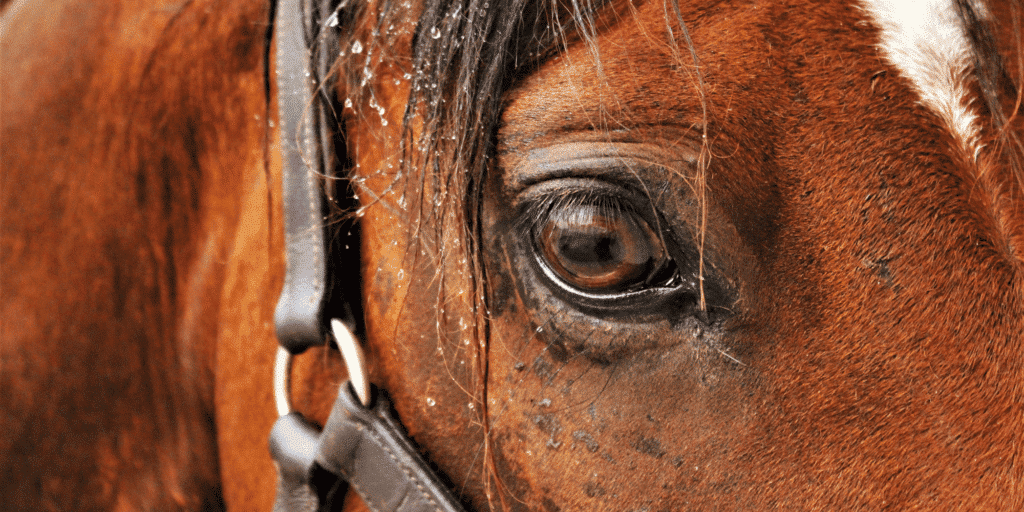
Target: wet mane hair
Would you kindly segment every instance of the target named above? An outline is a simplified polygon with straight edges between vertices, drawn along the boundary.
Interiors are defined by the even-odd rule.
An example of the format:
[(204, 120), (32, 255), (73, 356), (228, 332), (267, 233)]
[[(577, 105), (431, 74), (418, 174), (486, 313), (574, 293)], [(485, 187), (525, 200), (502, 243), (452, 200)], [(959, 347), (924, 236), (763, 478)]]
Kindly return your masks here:
[[(574, 42), (595, 33), (596, 14), (607, 3), (601, 0), (579, 0), (563, 6), (556, 0), (428, 0), (418, 7), (385, 1), (376, 13), (363, 6), (344, 7), (338, 19), (349, 26), (341, 30), (340, 88), (353, 104), (379, 108), (371, 78), (394, 56), (394, 48), (411, 48), (412, 61), (402, 73), (411, 91), (403, 117), (400, 166), (394, 184), (402, 195), (409, 194), (415, 211), (412, 226), (421, 236), (416, 237), (421, 247), (409, 248), (412, 255), (423, 249), (431, 253), (439, 280), (438, 304), (446, 303), (449, 276), (460, 275), (469, 280), (451, 287), (472, 290), (474, 331), (464, 334), (472, 339), (467, 359), (474, 363), (473, 382), (462, 383), (478, 412), (483, 431), (484, 459), (490, 475), (494, 474), (489, 447), (486, 400), (488, 327), (484, 270), (477, 245), (480, 238), (480, 212), (485, 173), (494, 150), (506, 93), (533, 69)], [(438, 326), (446, 323), (444, 308), (438, 308)], [(416, 26), (411, 35), (398, 27)], [(357, 106), (355, 116), (371, 116), (374, 112), (359, 112)], [(352, 170), (358, 190), (359, 169)], [(353, 47), (366, 58), (355, 58)]]

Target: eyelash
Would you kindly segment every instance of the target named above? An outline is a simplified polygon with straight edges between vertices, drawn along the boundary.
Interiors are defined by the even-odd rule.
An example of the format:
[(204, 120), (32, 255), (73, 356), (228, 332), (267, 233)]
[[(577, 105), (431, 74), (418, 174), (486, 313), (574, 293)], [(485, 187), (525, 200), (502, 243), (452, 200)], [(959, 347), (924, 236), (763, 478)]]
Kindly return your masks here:
[(563, 208), (584, 206), (597, 207), (602, 214), (615, 215), (637, 213), (634, 208), (628, 206), (620, 199), (589, 190), (576, 190), (566, 193), (547, 193), (530, 199), (523, 205), (516, 231), (521, 236), (529, 236), (539, 224), (545, 221), (552, 212)]

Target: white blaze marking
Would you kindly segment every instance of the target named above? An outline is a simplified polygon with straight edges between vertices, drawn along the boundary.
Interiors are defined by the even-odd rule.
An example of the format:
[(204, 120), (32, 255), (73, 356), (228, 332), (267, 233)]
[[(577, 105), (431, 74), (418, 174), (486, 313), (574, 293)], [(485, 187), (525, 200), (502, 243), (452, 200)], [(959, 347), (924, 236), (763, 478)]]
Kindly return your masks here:
[[(880, 47), (889, 62), (899, 69), (906, 78), (910, 79), (921, 97), (921, 102), (936, 113), (946, 124), (969, 157), (976, 158), (981, 150), (978, 119), (971, 107), (972, 100), (966, 86), (971, 77), (971, 46), (953, 0), (860, 0), (861, 5), (871, 16), (880, 33)], [(986, 13), (976, 2), (974, 6), (983, 17)]]

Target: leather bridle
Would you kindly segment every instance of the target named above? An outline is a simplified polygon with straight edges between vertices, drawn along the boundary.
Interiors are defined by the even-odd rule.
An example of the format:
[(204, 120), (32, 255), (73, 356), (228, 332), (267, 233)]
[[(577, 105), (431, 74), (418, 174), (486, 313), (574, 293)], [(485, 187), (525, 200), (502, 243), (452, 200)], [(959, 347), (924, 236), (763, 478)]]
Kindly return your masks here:
[[(286, 262), (285, 281), (275, 313), (276, 332), (280, 346), (275, 371), (275, 396), (280, 416), (270, 433), (270, 451), (277, 465), (279, 480), (274, 511), (305, 511), (341, 509), (348, 486), (357, 492), (370, 509), (379, 512), (463, 511), (462, 506), (449, 491), (444, 481), (420, 455), (394, 416), (386, 394), (367, 383), (359, 342), (352, 336), (357, 308), (349, 308), (344, 320), (331, 318), (329, 336), (325, 316), (331, 246), (325, 243), (324, 202), (324, 179), (332, 179), (337, 164), (327, 79), (336, 51), (337, 0), (277, 0), (274, 4), (273, 34), (276, 47), (275, 66), (279, 114), (278, 128), (281, 143)], [(341, 385), (334, 406), (322, 430), (290, 408), (289, 381), (291, 355), (325, 344), (330, 337), (339, 348), (349, 370), (349, 380)]]

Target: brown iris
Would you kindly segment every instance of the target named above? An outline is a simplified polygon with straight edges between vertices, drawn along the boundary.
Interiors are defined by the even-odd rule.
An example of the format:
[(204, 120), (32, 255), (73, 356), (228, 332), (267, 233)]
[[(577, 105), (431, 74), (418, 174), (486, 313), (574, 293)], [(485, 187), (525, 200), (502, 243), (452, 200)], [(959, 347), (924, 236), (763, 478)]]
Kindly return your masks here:
[(658, 236), (644, 220), (628, 210), (602, 205), (573, 204), (553, 207), (535, 232), (535, 242), (548, 267), (564, 282), (583, 291), (598, 292), (610, 292), (621, 291), (643, 282), (665, 261), (665, 251)]

